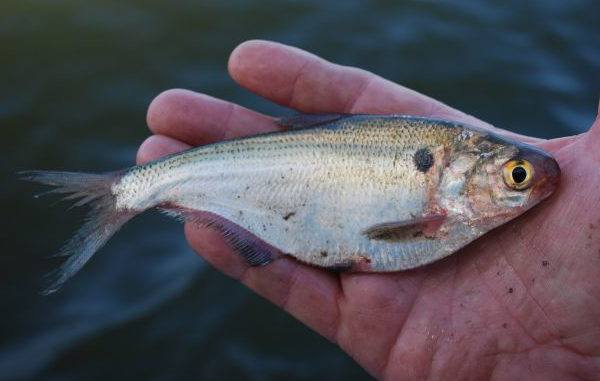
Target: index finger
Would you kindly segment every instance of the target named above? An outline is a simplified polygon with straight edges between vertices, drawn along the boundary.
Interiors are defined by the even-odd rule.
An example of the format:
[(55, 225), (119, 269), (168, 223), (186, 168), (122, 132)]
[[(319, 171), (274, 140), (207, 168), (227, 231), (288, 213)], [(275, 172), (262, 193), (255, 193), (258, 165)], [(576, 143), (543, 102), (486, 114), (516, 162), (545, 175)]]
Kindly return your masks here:
[(525, 141), (534, 142), (540, 140), (496, 128), (472, 116), (468, 115), (432, 98), (387, 80), (372, 73), (353, 67), (338, 65), (300, 49), (269, 41), (253, 40), (241, 44), (232, 53), (229, 60), (228, 69), (233, 79), (245, 88), (277, 103), (308, 113), (360, 113), (383, 114), (405, 114), (452, 120), (484, 128)]

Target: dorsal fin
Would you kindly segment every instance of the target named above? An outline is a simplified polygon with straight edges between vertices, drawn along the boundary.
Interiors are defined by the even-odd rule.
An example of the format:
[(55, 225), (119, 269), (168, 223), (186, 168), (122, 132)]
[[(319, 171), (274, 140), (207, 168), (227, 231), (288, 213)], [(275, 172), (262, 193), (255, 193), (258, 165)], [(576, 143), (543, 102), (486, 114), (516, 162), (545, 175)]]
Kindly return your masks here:
[(314, 127), (338, 121), (345, 118), (357, 115), (358, 114), (303, 114), (302, 113), (289, 116), (280, 117), (275, 122), (280, 126), (288, 130), (295, 130)]

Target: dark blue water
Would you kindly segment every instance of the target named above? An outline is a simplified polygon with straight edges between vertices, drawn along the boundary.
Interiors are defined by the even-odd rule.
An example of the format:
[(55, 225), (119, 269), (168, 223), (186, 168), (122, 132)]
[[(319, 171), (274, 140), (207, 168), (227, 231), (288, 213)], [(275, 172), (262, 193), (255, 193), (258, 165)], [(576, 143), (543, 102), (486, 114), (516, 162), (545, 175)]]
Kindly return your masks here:
[(207, 266), (187, 248), (178, 225), (158, 215), (143, 215), (125, 228), (62, 292), (46, 298), (38, 295), (43, 275), (57, 264), (45, 257), (54, 252), (79, 224), (82, 211), (66, 211), (62, 204), (51, 206), (53, 199), (32, 199), (31, 194), (41, 189), (15, 181), (15, 171), (34, 168), (105, 170), (132, 165), (137, 146), (148, 133), (145, 124), (145, 107), (158, 92), (171, 87), (185, 87), (232, 100), (267, 113), (282, 114), (283, 110), (240, 89), (228, 78), (225, 67), (228, 54), (238, 43), (251, 38), (266, 38), (297, 45), (337, 62), (363, 67), (444, 101), (500, 127), (548, 138), (582, 132), (592, 123), (600, 92), (600, 1), (459, 1), (386, 1), (375, 4), (359, 1), (115, 1), (50, 1), (2, 0), (0, 7), (0, 85), (2, 248), (0, 256), (0, 379), (89, 380), (123, 379), (134, 380), (230, 379), (269, 380), (365, 379), (369, 377), (348, 357), (331, 344), (242, 287)]

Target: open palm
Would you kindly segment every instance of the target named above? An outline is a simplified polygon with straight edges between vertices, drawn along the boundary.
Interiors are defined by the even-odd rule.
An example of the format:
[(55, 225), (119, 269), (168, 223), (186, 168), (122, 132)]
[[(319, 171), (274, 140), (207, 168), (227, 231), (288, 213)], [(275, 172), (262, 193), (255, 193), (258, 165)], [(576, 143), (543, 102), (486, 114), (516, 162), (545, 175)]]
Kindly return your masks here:
[[(530, 138), (496, 130), (542, 147), (554, 154), (562, 169), (562, 185), (551, 198), (519, 218), (491, 232), (456, 254), (434, 264), (416, 270), (387, 274), (336, 274), (284, 258), (263, 267), (249, 267), (233, 253), (217, 232), (191, 224), (185, 226), (187, 240), (196, 251), (217, 268), (242, 282), (338, 345), (375, 377), (383, 379), (539, 379), (600, 378), (600, 119), (589, 132), (578, 136), (552, 140)], [(263, 41), (250, 41), (241, 45), (232, 53), (229, 63), (230, 74), (240, 85), (274, 102), (308, 113), (338, 112), (387, 114), (398, 113), (456, 120), (493, 129), (485, 123), (425, 96), (359, 69), (336, 65), (298, 49)], [(170, 90), (157, 97), (148, 110), (148, 123), (154, 135), (143, 144), (138, 153), (138, 161), (143, 162), (196, 145), (278, 129), (272, 118), (227, 102), (185, 90)]]

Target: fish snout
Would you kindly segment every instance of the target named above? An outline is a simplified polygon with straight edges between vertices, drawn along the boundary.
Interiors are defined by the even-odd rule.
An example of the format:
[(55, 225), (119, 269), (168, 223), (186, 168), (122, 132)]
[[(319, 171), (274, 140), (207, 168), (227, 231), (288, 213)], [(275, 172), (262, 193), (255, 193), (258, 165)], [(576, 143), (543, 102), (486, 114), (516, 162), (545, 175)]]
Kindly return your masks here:
[(558, 163), (552, 155), (542, 150), (535, 147), (528, 147), (525, 149), (520, 149), (520, 159), (528, 161), (532, 165), (534, 174), (532, 181), (532, 189), (531, 196), (537, 200), (544, 199), (554, 192), (560, 183), (561, 171)]

